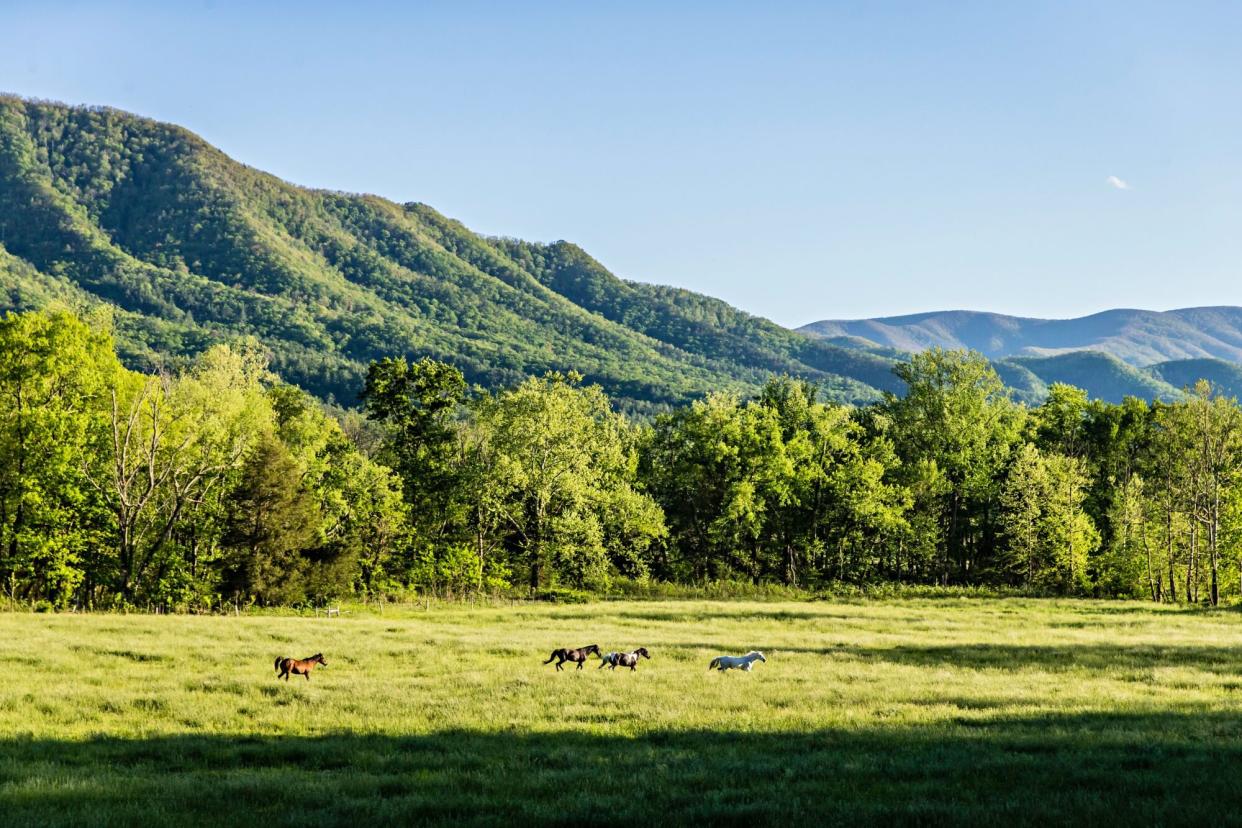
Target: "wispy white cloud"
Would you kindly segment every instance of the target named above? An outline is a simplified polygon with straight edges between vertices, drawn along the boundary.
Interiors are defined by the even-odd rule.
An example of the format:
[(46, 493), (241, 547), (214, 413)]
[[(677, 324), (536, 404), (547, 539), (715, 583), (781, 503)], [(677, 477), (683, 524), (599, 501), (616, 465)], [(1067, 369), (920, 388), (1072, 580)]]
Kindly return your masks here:
[(1106, 180), (1109, 185), (1120, 190), (1126, 190), (1130, 189), (1130, 185), (1124, 180), (1114, 175), (1109, 175)]

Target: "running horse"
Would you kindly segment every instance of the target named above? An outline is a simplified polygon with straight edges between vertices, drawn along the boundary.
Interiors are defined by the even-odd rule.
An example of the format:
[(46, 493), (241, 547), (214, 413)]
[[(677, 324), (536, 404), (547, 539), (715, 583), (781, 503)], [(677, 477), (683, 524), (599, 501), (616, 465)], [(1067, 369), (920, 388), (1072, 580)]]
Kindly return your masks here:
[(752, 651), (742, 656), (720, 656), (713, 659), (709, 664), (709, 670), (716, 669), (723, 671), (734, 668), (738, 668), (749, 672), (752, 668), (753, 662), (757, 660), (767, 663), (763, 653), (756, 651)]
[(304, 675), (309, 682), (312, 669), (318, 664), (328, 666), (321, 652), (304, 659), (298, 659), (283, 657), (277, 657), (275, 661), (275, 668), (278, 673), (277, 679), (283, 678), (288, 682), (290, 675)]
[(617, 666), (628, 667), (634, 671), (640, 658), (651, 658), (645, 647), (639, 647), (635, 651), (628, 653), (614, 653), (609, 666), (614, 670)]
[(552, 652), (549, 659), (542, 663), (547, 664), (556, 660), (556, 670), (561, 671), (565, 662), (573, 662), (577, 664), (577, 669), (581, 670), (588, 656), (593, 653), (602, 658), (598, 645), (594, 644), (578, 649), (557, 649)]

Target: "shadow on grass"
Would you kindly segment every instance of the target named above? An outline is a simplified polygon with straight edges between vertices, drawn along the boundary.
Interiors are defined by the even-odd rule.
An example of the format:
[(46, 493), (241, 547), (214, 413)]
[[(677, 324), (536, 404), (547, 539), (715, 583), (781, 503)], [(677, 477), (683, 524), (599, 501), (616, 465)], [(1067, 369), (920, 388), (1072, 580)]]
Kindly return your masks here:
[(7, 825), (249, 824), (302, 825), (433, 823), (517, 824), (535, 822), (771, 824), (809, 819), (814, 824), (1153, 824), (1231, 821), (1242, 804), (1236, 773), (1242, 769), (1242, 714), (1113, 714), (981, 719), (932, 726), (782, 733), (711, 731), (658, 731), (627, 738), (577, 733), (485, 733), (453, 731), (422, 736), (330, 735), (315, 737), (236, 737), (190, 734), (146, 739), (103, 738), (82, 742), (30, 739), (0, 739), (0, 821)]
[(1237, 677), (1242, 683), (1242, 650), (1228, 647), (1138, 644), (1131, 646), (1105, 644), (1002, 645), (993, 644), (961, 644), (963, 645), (901, 646), (889, 648), (857, 648), (845, 646), (803, 650), (828, 655), (856, 656), (863, 659), (920, 667), (951, 667), (1016, 671), (1035, 669), (1054, 672), (1075, 670), (1122, 671), (1147, 671), (1162, 667), (1178, 667)]
[[(1238, 689), (1242, 689), (1242, 649), (1220, 646), (1080, 644), (1020, 645), (991, 644), (903, 645), (891, 647), (861, 647), (845, 643), (812, 647), (771, 643), (760, 640), (728, 648), (716, 643), (702, 641), (672, 642), (663, 644), (664, 650), (716, 652), (720, 654), (740, 654), (749, 649), (758, 649), (775, 662), (787, 654), (804, 654), (864, 662), (899, 664), (905, 666), (983, 670), (1061, 672), (1083, 670), (1106, 672), (1126, 671), (1147, 673), (1159, 667), (1187, 668), (1237, 678)], [(708, 656), (700, 657), (706, 666)]]

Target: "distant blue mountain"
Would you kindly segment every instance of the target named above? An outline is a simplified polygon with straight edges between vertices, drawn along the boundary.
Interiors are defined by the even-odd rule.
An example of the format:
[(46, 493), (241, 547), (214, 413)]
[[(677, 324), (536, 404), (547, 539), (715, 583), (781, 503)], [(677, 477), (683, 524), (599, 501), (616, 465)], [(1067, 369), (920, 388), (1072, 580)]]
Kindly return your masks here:
[(994, 359), (1022, 356), (1048, 356), (1077, 351), (1101, 351), (1139, 368), (1173, 360), (1206, 359), (1242, 362), (1242, 307), (1223, 306), (1161, 311), (1115, 309), (1075, 319), (1057, 320), (1016, 317), (984, 312), (950, 311), (862, 320), (824, 320), (800, 327), (801, 332), (838, 343), (861, 339), (878, 347), (917, 352), (934, 346), (974, 349)]

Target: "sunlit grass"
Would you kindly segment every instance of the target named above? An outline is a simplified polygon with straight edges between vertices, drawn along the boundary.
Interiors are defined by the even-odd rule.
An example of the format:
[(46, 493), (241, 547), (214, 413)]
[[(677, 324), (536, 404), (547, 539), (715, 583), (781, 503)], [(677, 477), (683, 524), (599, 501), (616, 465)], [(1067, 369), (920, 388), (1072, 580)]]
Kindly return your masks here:
[[(434, 819), (504, 823), (537, 819), (619, 821), (641, 818), (760, 822), (807, 816), (822, 822), (1074, 821), (1168, 823), (1235, 814), (1242, 764), (1242, 615), (1116, 603), (952, 599), (853, 603), (621, 603), (476, 609), (445, 606), (338, 618), (0, 615), (0, 824), (145, 824), (177, 821), (330, 824), (353, 820)], [(606, 650), (646, 646), (653, 656), (636, 671), (544, 666), (551, 649), (594, 643)], [(279, 655), (302, 657), (322, 650), (329, 663), (307, 680), (276, 681), (273, 660)], [(710, 658), (754, 649), (769, 657), (749, 674), (708, 672)]]

